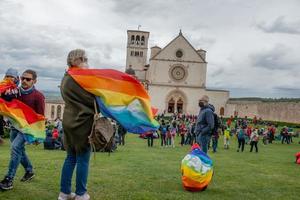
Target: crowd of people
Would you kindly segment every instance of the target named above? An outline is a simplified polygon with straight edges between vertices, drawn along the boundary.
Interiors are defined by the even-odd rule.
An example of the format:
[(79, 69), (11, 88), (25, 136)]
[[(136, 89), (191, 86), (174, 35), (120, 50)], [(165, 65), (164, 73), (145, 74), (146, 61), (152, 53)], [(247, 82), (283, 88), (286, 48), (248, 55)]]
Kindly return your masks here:
[[(89, 200), (90, 196), (87, 192), (87, 183), (89, 171), (89, 162), (91, 149), (89, 143), (89, 137), (93, 126), (95, 111), (95, 96), (79, 86), (75, 80), (66, 72), (61, 83), (61, 92), (65, 105), (64, 115), (62, 120), (58, 118), (55, 120), (54, 125), (47, 124), (46, 138), (44, 145), (45, 149), (66, 149), (66, 156), (61, 170), (60, 191), (58, 196), (58, 200), (65, 200), (69, 199), (82, 200)], [(159, 136), (161, 147), (176, 147), (175, 137), (180, 137), (180, 146), (189, 145), (196, 143), (200, 145), (203, 152), (207, 153), (208, 149), (212, 147), (212, 152), (217, 152), (219, 136), (224, 134), (224, 148), (229, 150), (231, 137), (235, 136), (238, 140), (237, 152), (243, 152), (245, 148), (245, 144), (250, 144), (250, 153), (255, 147), (255, 151), (258, 152), (258, 142), (262, 136), (264, 144), (272, 143), (276, 138), (276, 127), (271, 125), (266, 128), (251, 127), (247, 118), (239, 119), (231, 117), (226, 122), (215, 113), (214, 106), (210, 104), (208, 96), (204, 95), (199, 99), (199, 106), (200, 110), (198, 115), (175, 114), (169, 118), (163, 115), (156, 116), (160, 126), (158, 132), (152, 132), (146, 133), (149, 148), (153, 146), (153, 139)], [(17, 99), (27, 105), (38, 114), (44, 115), (45, 105), (45, 99), (43, 94), (34, 87), (37, 81), (37, 73), (33, 70), (27, 69), (19, 76), (18, 71), (11, 68), (6, 71), (5, 78), (11, 79), (18, 87), (14, 89), (5, 91), (0, 97), (8, 101)], [(13, 188), (13, 183), (17, 169), (20, 164), (24, 167), (25, 173), (21, 180), (24, 182), (31, 180), (35, 175), (32, 165), (25, 149), (25, 144), (28, 138), (16, 127), (10, 124), (11, 155), (7, 172), (4, 178), (0, 183), (0, 190), (9, 190)], [(88, 67), (88, 60), (84, 50), (76, 49), (69, 53), (67, 59), (68, 70), (84, 69)], [(116, 142), (120, 145), (125, 145), (125, 140), (126, 130), (119, 124), (115, 124), (115, 130)], [(279, 133), (283, 143), (291, 144), (292, 140), (292, 130), (285, 126)], [(76, 167), (76, 184), (75, 193), (71, 191), (72, 178)], [(3, 135), (3, 119), (0, 118), (1, 122), (0, 131), (0, 135)], [(254, 124), (260, 122), (257, 119)], [(0, 142), (4, 141), (0, 137)]]
[[(243, 152), (245, 149), (245, 145), (249, 145), (249, 152), (253, 151), (258, 152), (258, 144), (261, 139), (263, 145), (272, 144), (274, 140), (281, 141), (282, 144), (289, 144), (293, 142), (293, 136), (298, 136), (294, 132), (292, 128), (285, 126), (279, 129), (274, 124), (266, 123), (261, 119), (256, 119), (256, 117), (249, 119), (246, 117), (242, 118), (232, 117), (228, 118), (218, 117), (217, 116), (213, 128), (208, 136), (208, 144), (207, 149), (211, 148), (214, 154), (217, 150), (220, 136), (223, 136), (224, 149), (230, 149), (230, 142), (234, 137), (237, 141), (237, 152)], [(187, 145), (191, 145), (195, 143), (201, 144), (201, 140), (199, 138), (199, 132), (198, 135), (196, 127), (199, 120), (199, 116), (186, 114), (177, 113), (170, 116), (165, 116), (165, 114), (158, 115), (157, 119), (160, 123), (160, 127), (157, 133), (150, 133), (146, 135), (148, 139), (148, 146), (153, 146), (153, 138), (157, 138), (161, 141), (159, 143), (161, 147), (175, 147), (175, 137), (180, 137), (177, 139), (179, 146)], [(212, 105), (208, 104), (209, 110), (210, 108), (213, 113), (214, 109)]]

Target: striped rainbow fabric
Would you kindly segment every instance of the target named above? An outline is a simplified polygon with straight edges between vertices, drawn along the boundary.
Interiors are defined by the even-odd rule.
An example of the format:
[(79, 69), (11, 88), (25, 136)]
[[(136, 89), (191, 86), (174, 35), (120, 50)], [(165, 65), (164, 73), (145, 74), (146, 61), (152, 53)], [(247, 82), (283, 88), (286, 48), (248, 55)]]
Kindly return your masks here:
[[(6, 101), (0, 97), (0, 115), (6, 116), (6, 117), (10, 118), (12, 123), (14, 127), (24, 133), (26, 137), (25, 137), (28, 143), (38, 142), (42, 142), (45, 138), (45, 120), (44, 116), (38, 114), (33, 111), (33, 109), (28, 106), (20, 101), (16, 99), (14, 99), (11, 101)], [(0, 89), (1, 93), (5, 91), (7, 89), (16, 87), (11, 85), (11, 82), (5, 80), (0, 82)]]
[(158, 122), (154, 119), (154, 115), (150, 103), (150, 98), (146, 91), (139, 81), (127, 74), (116, 70), (108, 69), (89, 69), (71, 68), (68, 73), (79, 85), (87, 91), (95, 95), (102, 114), (115, 120), (121, 124), (128, 132), (141, 134), (149, 131), (153, 131), (157, 130), (159, 126)]
[(16, 86), (12, 80), (8, 78), (3, 79), (5, 80), (0, 81), (0, 94), (4, 92), (9, 89), (13, 89), (17, 87)]
[(181, 165), (182, 179), (183, 186), (186, 190), (191, 191), (201, 191), (205, 190), (211, 181), (213, 174), (213, 163), (209, 156), (201, 150), (198, 144), (194, 144), (190, 153), (186, 155), (182, 161)]

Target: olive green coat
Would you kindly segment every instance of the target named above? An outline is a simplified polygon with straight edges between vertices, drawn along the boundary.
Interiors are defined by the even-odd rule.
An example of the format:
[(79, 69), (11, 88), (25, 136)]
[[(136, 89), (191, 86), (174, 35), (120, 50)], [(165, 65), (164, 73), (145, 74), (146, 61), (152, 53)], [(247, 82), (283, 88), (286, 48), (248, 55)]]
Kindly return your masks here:
[(90, 93), (84, 90), (71, 76), (66, 73), (62, 80), (61, 85), (61, 91), (62, 97), (65, 102), (65, 107), (62, 121), (64, 133), (64, 141), (66, 149), (78, 153), (80, 153), (85, 151), (89, 148), (88, 137), (90, 134), (93, 122), (94, 112), (95, 114), (94, 105), (94, 101), (95, 97)]

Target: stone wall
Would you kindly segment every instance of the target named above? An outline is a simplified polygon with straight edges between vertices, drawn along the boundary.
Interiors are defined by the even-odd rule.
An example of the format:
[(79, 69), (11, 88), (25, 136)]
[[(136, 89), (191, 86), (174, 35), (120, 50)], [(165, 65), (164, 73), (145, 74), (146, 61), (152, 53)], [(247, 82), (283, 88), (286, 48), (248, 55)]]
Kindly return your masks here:
[(237, 101), (233, 101), (229, 100), (225, 108), (225, 116), (234, 116), (234, 113), (237, 112), (239, 117), (243, 117), (248, 116), (249, 118), (253, 118), (255, 116), (260, 117), (264, 120), (279, 121), (286, 122), (299, 123), (300, 125), (300, 102), (274, 102), (252, 101), (243, 101), (245, 100)]

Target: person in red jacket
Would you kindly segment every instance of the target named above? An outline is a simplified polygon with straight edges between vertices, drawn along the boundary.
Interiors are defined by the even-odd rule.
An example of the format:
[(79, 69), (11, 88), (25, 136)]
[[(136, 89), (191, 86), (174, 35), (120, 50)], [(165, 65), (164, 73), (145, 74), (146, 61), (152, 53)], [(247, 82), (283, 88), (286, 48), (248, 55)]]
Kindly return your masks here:
[[(18, 167), (20, 163), (21, 163), (25, 170), (25, 173), (21, 181), (24, 182), (31, 180), (35, 175), (33, 172), (33, 168), (31, 163), (25, 151), (25, 143), (28, 142), (26, 137), (21, 131), (14, 127), (11, 127), (10, 137), (11, 143), (11, 156), (9, 164), (8, 171), (4, 179), (0, 183), (0, 189), (5, 190), (9, 190), (13, 188), (13, 180), (15, 176)], [(16, 97), (16, 98), (32, 108), (35, 112), (39, 114), (44, 115), (45, 103), (45, 99), (43, 94), (36, 89), (34, 85), (37, 81), (37, 75), (35, 71), (29, 69), (24, 71), (21, 77), (21, 86), (19, 89), (20, 93)]]
[(57, 140), (59, 136), (59, 133), (57, 128), (54, 128), (52, 132), (52, 139)]

